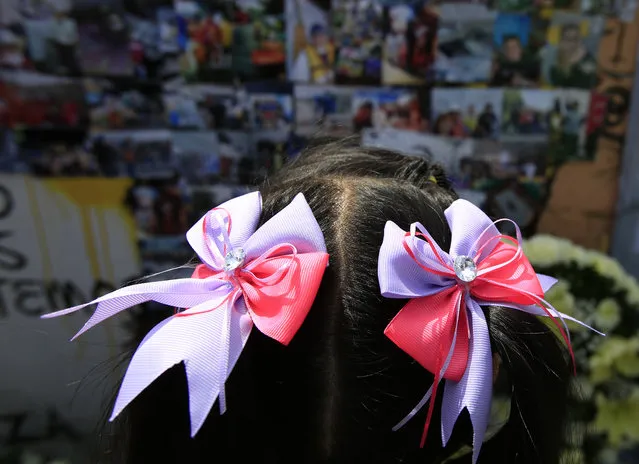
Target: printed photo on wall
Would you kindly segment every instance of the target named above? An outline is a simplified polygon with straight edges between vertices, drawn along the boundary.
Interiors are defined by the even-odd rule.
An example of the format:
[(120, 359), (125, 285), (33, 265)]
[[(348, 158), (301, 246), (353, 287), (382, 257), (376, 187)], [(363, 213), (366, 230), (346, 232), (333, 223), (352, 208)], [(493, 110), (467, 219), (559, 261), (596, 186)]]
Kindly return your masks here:
[(271, 131), (287, 133), (291, 130), (293, 119), (293, 101), (292, 96), (287, 94), (265, 93), (250, 94), (249, 98), (253, 122), (252, 127), (257, 130), (262, 131)]
[(373, 0), (342, 0), (333, 3), (331, 12), (334, 41), (336, 47), (335, 82), (339, 84), (352, 85), (377, 85), (381, 84), (383, 40), (383, 13), (381, 5)]
[[(173, 157), (175, 161), (175, 167), (184, 181), (190, 185), (205, 185), (217, 182), (222, 179), (222, 164), (220, 154), (218, 134), (213, 131), (201, 131), (195, 132), (181, 131), (172, 133), (172, 143)], [(230, 167), (227, 167), (226, 180), (230, 177)]]
[(445, 3), (440, 8), (439, 26), (437, 36), (437, 54), (434, 69), (435, 79), (440, 82), (457, 83), (471, 83), (486, 82), (490, 80), (493, 57), (493, 49), (494, 25), (497, 13), (480, 4), (449, 4)]
[(141, 179), (171, 178), (175, 173), (175, 165), (172, 152), (172, 133), (167, 130), (123, 130), (92, 133), (88, 141), (87, 146), (96, 159), (101, 173), (107, 177), (129, 177)]
[(431, 67), (435, 61), (438, 26), (438, 16), (433, 6), (429, 6), (429, 2), (425, 0), (414, 0), (413, 3), (384, 7), (384, 26), (385, 36), (382, 75), (383, 83), (395, 85), (424, 84), (426, 79), (432, 80)]
[(0, 173), (11, 173), (26, 174), (30, 172), (30, 168), (25, 159), (22, 158), (20, 148), (17, 141), (16, 133), (14, 130), (2, 128), (0, 131)]
[(176, 0), (175, 5), (178, 27), (178, 43), (182, 51), (180, 58), (180, 69), (183, 76), (190, 81), (204, 81), (231, 82), (234, 76), (232, 65), (232, 49), (234, 29), (233, 24), (233, 4), (232, 0), (194, 1)]
[(432, 93), (431, 110), (432, 131), (436, 134), (451, 137), (466, 137), (495, 139), (499, 138), (502, 117), (503, 95), (503, 89), (455, 89), (435, 88)]
[(548, 31), (547, 45), (542, 51), (542, 78), (546, 84), (557, 87), (573, 87), (585, 89), (591, 89), (596, 83), (596, 63), (599, 41), (603, 32), (605, 20), (600, 16), (583, 16), (578, 14), (563, 12), (554, 12)]
[(80, 39), (77, 19), (73, 15), (71, 2), (21, 2), (3, 1), (1, 13), (3, 51), (1, 60), (3, 65), (15, 69), (26, 69), (64, 76), (78, 76), (82, 73), (78, 55), (78, 48)]
[(409, 155), (418, 156), (431, 162), (440, 164), (451, 178), (455, 178), (459, 173), (461, 160), (472, 156), (475, 141), (471, 139), (460, 139), (393, 129), (367, 129), (362, 132), (362, 145), (393, 150)]
[(605, 15), (615, 17), (619, 17), (630, 22), (632, 21), (638, 5), (637, 0), (581, 0), (581, 13), (587, 15)]
[(233, 31), (232, 57), (233, 61), (233, 69), (242, 81), (278, 78), (284, 78), (286, 74), (285, 14), (283, 2), (279, 0), (238, 0), (234, 2), (235, 8), (235, 20), (236, 26)]
[(472, 160), (474, 164), (469, 161), (462, 168), (464, 176), (458, 180), (458, 185), (463, 188), (470, 188), (488, 191), (496, 185), (513, 179), (523, 183), (534, 183), (545, 184), (548, 180), (548, 172), (549, 162), (547, 141), (533, 141), (529, 143), (505, 142), (482, 140), (475, 144)]
[(191, 208), (189, 212), (189, 224), (194, 224), (206, 213), (212, 208), (229, 200), (250, 192), (251, 190), (248, 186), (228, 184), (217, 184), (209, 186), (193, 186), (190, 190), (190, 204)]
[(161, 53), (168, 56), (177, 57), (181, 50), (181, 45), (180, 41), (182, 37), (180, 34), (182, 30), (183, 23), (180, 19), (175, 8), (172, 4), (171, 7), (161, 7), (156, 10), (155, 15), (159, 30), (159, 48)]
[(553, 110), (550, 116), (550, 143), (553, 162), (556, 166), (567, 160), (576, 159), (588, 159), (588, 154), (586, 149), (589, 112), (591, 105), (591, 91), (572, 89), (562, 89), (557, 91)]
[(140, 16), (129, 14), (126, 17), (127, 24), (130, 31), (130, 40), (129, 47), (131, 59), (133, 66), (133, 73), (136, 79), (148, 81), (155, 81), (159, 79), (168, 72), (175, 72), (176, 68), (176, 64), (175, 59), (164, 53), (161, 47), (163, 43), (160, 36), (160, 25), (155, 16), (152, 17)]
[(33, 128), (80, 128), (88, 126), (88, 112), (84, 98), (84, 92), (81, 80), (68, 77), (57, 76), (22, 70), (1, 70), (0, 78), (0, 126), (12, 128), (24, 127)]
[(547, 140), (550, 133), (552, 122), (560, 111), (558, 104), (558, 92), (550, 90), (527, 90), (505, 89), (503, 96), (502, 125), (502, 139), (507, 140)]
[(84, 131), (64, 129), (52, 130), (36, 130), (27, 130), (17, 141), (14, 154), (18, 161), (18, 166), (36, 177), (89, 177), (101, 175), (97, 160), (84, 144)]
[(178, 85), (167, 90), (164, 95), (165, 118), (169, 126), (174, 129), (194, 130), (223, 129), (241, 130), (250, 128), (249, 103), (247, 98), (242, 98), (242, 92), (237, 91), (234, 87), (205, 84), (192, 84), (182, 86)]
[(291, 134), (281, 131), (258, 131), (251, 135), (253, 144), (252, 152), (255, 156), (255, 182), (259, 183), (263, 181), (267, 175), (275, 173), (283, 166), (287, 159), (287, 143)]
[(504, 87), (534, 87), (538, 85), (540, 74), (540, 63), (538, 55), (539, 50), (535, 47), (531, 37), (533, 25), (532, 15), (513, 13), (499, 13), (496, 19), (494, 29), (494, 41), (497, 52), (493, 64), (492, 75), (490, 85)]
[(255, 161), (256, 155), (251, 151), (253, 147), (252, 137), (250, 133), (238, 131), (223, 130), (218, 132), (219, 150), (219, 154), (223, 164), (222, 171), (224, 173), (229, 172), (228, 178), (230, 182), (235, 182), (241, 185), (253, 184), (255, 179)]
[(331, 33), (330, 8), (330, 0), (286, 0), (286, 15), (288, 19), (286, 23), (287, 50), (287, 75), (289, 80), (300, 83), (329, 84), (333, 82), (336, 53), (335, 46)]
[(380, 89), (360, 89), (353, 94), (352, 107), (353, 129), (358, 132), (366, 128), (373, 128), (377, 129), (390, 128), (419, 131), (428, 131), (428, 115), (423, 113), (419, 92), (411, 90), (378, 88)]
[[(483, 207), (490, 216), (508, 218), (516, 222), (520, 227), (525, 237), (534, 233), (537, 219), (544, 206), (548, 190), (548, 144), (544, 141), (528, 143), (497, 143), (489, 141), (481, 141), (476, 144), (472, 159), (462, 160), (464, 174), (463, 183), (469, 190), (482, 192), (485, 196)], [(507, 229), (509, 233), (515, 232)]]
[(109, 130), (143, 128), (158, 128), (166, 125), (161, 94), (162, 89), (160, 85), (137, 83), (133, 80), (113, 80), (90, 78), (84, 78), (84, 85), (86, 102), (89, 108), (91, 129), (96, 130)]
[(131, 47), (131, 41), (130, 30), (123, 10), (118, 7), (117, 2), (109, 1), (98, 4), (88, 3), (74, 6), (73, 15), (78, 25), (77, 56), (83, 73), (116, 76), (133, 76), (137, 66), (144, 66), (144, 62), (134, 63), (134, 59), (144, 56), (144, 49), (140, 54), (141, 42), (137, 42), (140, 48)]
[(505, 12), (530, 13), (540, 13), (545, 15), (555, 9), (560, 10), (566, 10), (579, 11), (580, 7), (580, 0), (496, 0), (495, 7), (499, 10)]
[(307, 136), (316, 136), (321, 135), (341, 137), (353, 134), (352, 97), (358, 88), (339, 86), (309, 86), (299, 85), (294, 88), (295, 96), (295, 131), (298, 135)]
[(131, 212), (135, 220), (140, 256), (143, 268), (151, 270), (157, 267), (157, 263), (167, 263), (174, 266), (187, 263), (192, 257), (192, 251), (188, 245), (184, 235), (192, 223), (189, 221), (191, 208), (191, 194), (190, 189), (178, 175), (166, 178), (137, 179), (127, 192), (125, 199), (125, 204)]

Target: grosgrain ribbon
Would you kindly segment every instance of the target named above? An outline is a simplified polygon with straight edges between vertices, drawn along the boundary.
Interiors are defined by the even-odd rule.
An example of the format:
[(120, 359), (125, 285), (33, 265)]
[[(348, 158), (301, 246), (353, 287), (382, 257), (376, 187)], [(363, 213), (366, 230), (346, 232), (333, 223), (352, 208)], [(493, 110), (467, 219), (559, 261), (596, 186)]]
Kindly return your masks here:
[[(446, 385), (442, 407), (442, 440), (446, 445), (455, 423), (464, 408), (468, 409), (474, 432), (473, 462), (476, 462), (487, 425), (492, 391), (492, 356), (486, 321), (480, 304), (494, 304), (550, 317), (567, 345), (574, 363), (574, 357), (564, 318), (584, 324), (557, 311), (542, 297), (557, 280), (536, 274), (523, 252), (521, 233), (516, 224), (508, 219), (493, 222), (479, 209), (465, 200), (457, 200), (444, 212), (452, 233), (450, 253), (444, 252), (421, 224), (415, 222), (407, 233), (391, 222), (387, 223), (380, 253), (378, 273), (382, 295), (391, 298), (411, 298), (386, 328), (385, 335), (435, 376), (433, 383), (419, 403), (393, 430), (401, 428), (424, 407), (429, 400), (436, 396), (439, 383), (444, 380)], [(475, 277), (469, 282), (462, 281), (455, 273), (454, 258), (459, 256), (471, 258), (476, 268)], [(516, 239), (499, 233), (495, 224), (505, 220), (515, 225)], [(430, 402), (420, 446), (424, 445), (432, 417), (435, 401)]]
[[(232, 200), (208, 212), (187, 233), (187, 240), (202, 262), (195, 270), (191, 278), (138, 284), (123, 288), (88, 303), (46, 315), (47, 318), (71, 313), (94, 303), (98, 304), (95, 312), (76, 337), (96, 324), (130, 307), (149, 301), (156, 301), (177, 308), (178, 312), (153, 328), (139, 345), (130, 363), (117, 396), (111, 420), (160, 375), (175, 364), (184, 363), (188, 386), (192, 437), (200, 428), (218, 397), (221, 414), (226, 410), (224, 385), (243, 349), (253, 326), (267, 336), (287, 345), (300, 327), (312, 305), (328, 262), (328, 256), (321, 230), (303, 196), (298, 194), (289, 205), (256, 230), (261, 212), (261, 196), (256, 192)], [(242, 248), (246, 258), (230, 271), (225, 270), (224, 261), (228, 253)]]

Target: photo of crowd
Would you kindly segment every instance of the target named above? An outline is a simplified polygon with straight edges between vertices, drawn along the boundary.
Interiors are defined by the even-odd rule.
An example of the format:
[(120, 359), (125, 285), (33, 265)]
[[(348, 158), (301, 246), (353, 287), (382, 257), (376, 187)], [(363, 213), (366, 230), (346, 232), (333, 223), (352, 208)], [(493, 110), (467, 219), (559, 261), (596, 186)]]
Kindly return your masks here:
[(360, 131), (365, 128), (374, 128), (378, 129), (389, 128), (422, 131), (426, 131), (428, 127), (428, 118), (424, 116), (419, 94), (415, 91), (383, 89), (367, 90), (362, 89), (355, 92), (352, 99), (353, 117), (353, 127), (355, 131)]
[(439, 88), (433, 90), (431, 106), (433, 126), (433, 133), (449, 137), (465, 137), (497, 139), (500, 133), (501, 117), (503, 102), (503, 91), (495, 89), (447, 89)]

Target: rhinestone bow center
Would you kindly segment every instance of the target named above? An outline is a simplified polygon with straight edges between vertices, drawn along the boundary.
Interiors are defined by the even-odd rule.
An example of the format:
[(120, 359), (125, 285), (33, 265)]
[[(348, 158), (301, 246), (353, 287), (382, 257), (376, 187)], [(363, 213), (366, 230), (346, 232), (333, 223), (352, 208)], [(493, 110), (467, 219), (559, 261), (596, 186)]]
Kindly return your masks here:
[(244, 264), (246, 256), (245, 251), (241, 248), (235, 248), (227, 253), (224, 260), (224, 264), (223, 269), (227, 272), (231, 272), (240, 267)]
[(468, 283), (473, 281), (477, 276), (477, 268), (475, 263), (473, 259), (467, 256), (460, 255), (456, 257), (454, 261), (454, 270), (456, 275), (460, 281)]

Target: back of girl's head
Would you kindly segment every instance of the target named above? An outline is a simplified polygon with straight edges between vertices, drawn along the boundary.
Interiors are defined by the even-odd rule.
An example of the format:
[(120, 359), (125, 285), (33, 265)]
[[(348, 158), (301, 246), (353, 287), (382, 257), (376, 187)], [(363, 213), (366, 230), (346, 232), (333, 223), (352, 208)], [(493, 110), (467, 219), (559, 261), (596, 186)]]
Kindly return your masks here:
[[(281, 210), (299, 193), (303, 193), (323, 232), (330, 259), (318, 295), (302, 327), (287, 348), (254, 331), (226, 386), (228, 411), (221, 417), (214, 408), (197, 436), (190, 439), (186, 382), (182, 365), (170, 370), (137, 398), (118, 421), (113, 441), (125, 454), (113, 453), (114, 462), (139, 464), (157, 462), (193, 464), (215, 462), (306, 463), (470, 463), (470, 453), (459, 453), (472, 444), (472, 429), (468, 415), (462, 415), (446, 448), (442, 446), (437, 407), (424, 449), (418, 447), (426, 410), (397, 433), (390, 430), (416, 404), (433, 380), (433, 376), (384, 336), (384, 329), (407, 301), (382, 298), (378, 281), (377, 262), (386, 221), (393, 221), (406, 231), (413, 222), (421, 222), (444, 251), (449, 249), (451, 233), (443, 212), (457, 197), (439, 166), (387, 151), (333, 143), (310, 148), (262, 186), (263, 203), (262, 224)], [(523, 312), (485, 306), (493, 352), (502, 361), (499, 371), (512, 405), (508, 421), (482, 448), (479, 463), (555, 463), (559, 460), (569, 367), (563, 346), (545, 324)]]

